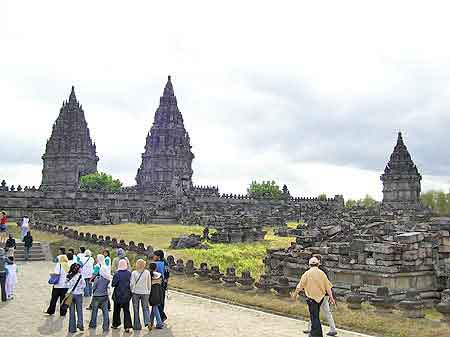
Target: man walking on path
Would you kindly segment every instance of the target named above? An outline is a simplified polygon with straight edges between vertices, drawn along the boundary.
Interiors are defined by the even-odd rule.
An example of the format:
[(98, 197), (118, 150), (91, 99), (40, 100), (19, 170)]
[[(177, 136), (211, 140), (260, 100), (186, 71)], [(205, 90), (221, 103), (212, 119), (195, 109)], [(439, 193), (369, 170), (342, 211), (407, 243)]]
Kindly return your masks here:
[[(336, 327), (331, 310), (329, 303), (329, 300), (327, 294), (322, 304), (321, 308), (323, 311), (326, 319), (330, 328), (330, 330), (327, 334), (327, 336), (336, 336), (337, 334)], [(319, 269), (323, 271), (329, 280), (331, 281), (327, 270), (324, 265), (322, 260), (322, 256), (320, 254), (316, 254), (312, 256), (316, 257), (319, 261)], [(311, 321), (309, 321), (307, 330), (303, 331), (306, 335), (310, 332), (311, 328)]]
[(312, 257), (309, 261), (310, 269), (303, 274), (295, 290), (292, 294), (293, 298), (297, 298), (300, 292), (304, 290), (306, 295), (310, 315), (311, 325), (310, 337), (323, 337), (323, 334), (319, 316), (320, 312), (320, 307), (324, 300), (326, 294), (328, 294), (330, 303), (334, 305), (335, 302), (332, 291), (332, 285), (323, 271), (318, 268), (320, 263), (316, 257)]

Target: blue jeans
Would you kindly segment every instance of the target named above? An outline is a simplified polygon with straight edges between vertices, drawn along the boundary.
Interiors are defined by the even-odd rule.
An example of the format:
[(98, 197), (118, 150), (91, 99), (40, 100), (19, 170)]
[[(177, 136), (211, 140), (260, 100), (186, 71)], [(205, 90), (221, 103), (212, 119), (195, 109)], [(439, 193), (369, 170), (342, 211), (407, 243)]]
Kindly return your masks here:
[(133, 293), (132, 296), (133, 310), (134, 314), (133, 325), (133, 330), (139, 330), (142, 328), (139, 316), (139, 302), (141, 302), (141, 304), (143, 312), (144, 324), (146, 327), (149, 323), (150, 319), (149, 299), (149, 295), (147, 293), (146, 295), (142, 294), (137, 294)]
[(160, 312), (159, 309), (159, 305), (156, 305), (152, 306), (150, 318), (150, 323), (152, 326), (155, 318), (156, 318), (156, 327), (163, 327), (164, 324), (161, 318)]
[(108, 331), (109, 329), (109, 321), (108, 300), (108, 296), (97, 296), (99, 297), (94, 297), (93, 296), (91, 306), (92, 304), (91, 319), (89, 324), (89, 328), (91, 328), (95, 329), (97, 325), (97, 317), (99, 307), (102, 311), (103, 317), (103, 326), (102, 324), (103, 331)]
[(80, 294), (73, 294), (73, 299), (71, 304), (69, 308), (69, 333), (73, 333), (77, 332), (77, 328), (81, 329), (82, 330), (84, 329), (83, 320), (83, 296)]
[(88, 297), (92, 296), (92, 283), (90, 282), (90, 278), (86, 278), (85, 281), (86, 287), (85, 285), (84, 292), (84, 297)]

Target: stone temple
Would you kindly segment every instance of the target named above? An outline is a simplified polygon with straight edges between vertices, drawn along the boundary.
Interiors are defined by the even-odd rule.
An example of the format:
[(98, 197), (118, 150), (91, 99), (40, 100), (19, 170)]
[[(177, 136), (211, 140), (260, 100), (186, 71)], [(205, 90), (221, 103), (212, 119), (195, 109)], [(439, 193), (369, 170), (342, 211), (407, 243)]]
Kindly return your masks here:
[(41, 190), (74, 190), (78, 189), (80, 177), (97, 171), (97, 163), (99, 159), (96, 154), (96, 145), (91, 141), (90, 132), (85, 119), (84, 112), (76, 97), (74, 88), (73, 86), (68, 101), (63, 102), (59, 115), (53, 126), (51, 137), (47, 142), (45, 152), (42, 157), (43, 163)]
[(194, 156), (191, 150), (190, 139), (188, 134), (185, 129), (182, 115), (177, 105), (177, 101), (174, 91), (170, 76), (169, 75), (163, 94), (160, 98), (160, 104), (156, 112), (151, 130), (146, 139), (145, 151), (142, 155), (142, 162), (140, 167), (137, 172), (136, 178), (137, 188), (142, 191), (148, 193), (155, 193), (171, 189), (189, 191), (192, 187), (192, 161)]
[(399, 132), (396, 146), (383, 173), (380, 178), (383, 183), (383, 203), (407, 203), (416, 204), (420, 202), (421, 182), (421, 176), (412, 160), (407, 148), (403, 141), (402, 134)]

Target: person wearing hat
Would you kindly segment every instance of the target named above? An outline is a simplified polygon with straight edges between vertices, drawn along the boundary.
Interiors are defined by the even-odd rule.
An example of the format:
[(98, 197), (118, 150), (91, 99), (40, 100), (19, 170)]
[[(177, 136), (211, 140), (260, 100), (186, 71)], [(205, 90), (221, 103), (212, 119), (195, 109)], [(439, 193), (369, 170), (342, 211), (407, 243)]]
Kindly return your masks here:
[(309, 261), (309, 269), (302, 276), (296, 288), (292, 294), (292, 297), (296, 299), (301, 291), (305, 292), (310, 315), (311, 324), (310, 337), (323, 337), (322, 329), (319, 315), (320, 313), (320, 307), (324, 300), (326, 295), (328, 294), (330, 303), (335, 304), (334, 297), (332, 291), (332, 285), (325, 273), (319, 269), (320, 262), (316, 257), (312, 257)]
[[(327, 334), (327, 336), (336, 336), (337, 334), (336, 326), (333, 317), (329, 303), (329, 301), (326, 294), (326, 296), (322, 304), (321, 308), (328, 323), (330, 330)], [(322, 260), (322, 256), (319, 254), (314, 254), (313, 257), (316, 257), (319, 261), (319, 266), (318, 268), (323, 271), (330, 281), (330, 277), (328, 272), (324, 265)], [(309, 321), (307, 330), (303, 331), (306, 335), (310, 332), (311, 325), (311, 321)]]

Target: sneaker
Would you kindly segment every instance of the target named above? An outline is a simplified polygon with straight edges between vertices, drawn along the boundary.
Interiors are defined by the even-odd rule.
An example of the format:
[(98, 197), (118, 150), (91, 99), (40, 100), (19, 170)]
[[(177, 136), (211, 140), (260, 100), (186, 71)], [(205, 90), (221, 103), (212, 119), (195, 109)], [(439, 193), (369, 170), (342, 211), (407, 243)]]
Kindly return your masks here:
[(162, 326), (156, 326), (156, 329), (163, 329), (164, 327), (164, 325), (160, 325)]
[(337, 336), (338, 333), (335, 331), (331, 331), (327, 333), (327, 336)]

